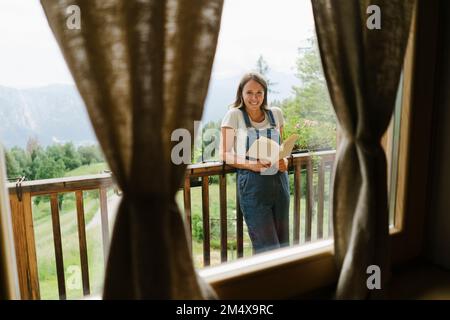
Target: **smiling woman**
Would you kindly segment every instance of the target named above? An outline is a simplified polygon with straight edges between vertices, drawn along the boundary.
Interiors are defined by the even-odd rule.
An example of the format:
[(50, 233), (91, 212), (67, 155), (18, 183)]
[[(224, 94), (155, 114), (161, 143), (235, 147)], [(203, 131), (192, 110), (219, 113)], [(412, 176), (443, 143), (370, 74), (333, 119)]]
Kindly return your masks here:
[(251, 159), (247, 156), (250, 146), (262, 136), (273, 140), (280, 145), (284, 120), (280, 108), (267, 108), (267, 83), (261, 75), (254, 73), (244, 75), (239, 84), (233, 109), (228, 112), (222, 122), (221, 145), (222, 149), (221, 154), (222, 161), (231, 166), (237, 168), (238, 195), (255, 254), (289, 245), (289, 185), (287, 171), (288, 159), (277, 159), (276, 163), (270, 163), (264, 162), (259, 159)]
[[(212, 128), (221, 133), (222, 139), (214, 158), (207, 158), (208, 141), (200, 141), (201, 145), (194, 146), (194, 165), (185, 180), (184, 191), (180, 196), (186, 218), (192, 226), (192, 244), (194, 259), (198, 267), (215, 265), (245, 256), (250, 256), (252, 251), (261, 252), (268, 249), (287, 245), (302, 244), (331, 237), (330, 198), (330, 185), (336, 138), (336, 121), (329, 99), (318, 52), (310, 1), (225, 1), (218, 46), (211, 81), (202, 121), (208, 121), (202, 134)], [(294, 147), (297, 154), (276, 163), (283, 172), (283, 179), (278, 182), (282, 207), (277, 211), (277, 220), (266, 225), (279, 228), (268, 232), (259, 220), (253, 221), (247, 213), (255, 209), (254, 203), (261, 199), (248, 194), (251, 200), (246, 207), (240, 191), (249, 192), (249, 182), (254, 181), (243, 173), (258, 174), (261, 169), (267, 174), (276, 170), (263, 161), (250, 160), (246, 162), (247, 147), (251, 147), (251, 141), (247, 141), (247, 125), (243, 113), (239, 107), (244, 107), (250, 126), (265, 135), (271, 124), (271, 117), (276, 131), (270, 139), (280, 145), (284, 136), (300, 136)], [(227, 175), (215, 176), (215, 167), (224, 169), (223, 163), (213, 162), (222, 159), (234, 169), (226, 169)], [(264, 200), (269, 201), (268, 193), (258, 192)], [(252, 69), (251, 76), (240, 79), (242, 75)], [(204, 159), (209, 162), (207, 168), (201, 168)], [(312, 154), (307, 151), (318, 150), (325, 153)], [(278, 22), (273, 24), (260, 23), (265, 20)], [(258, 242), (257, 237), (262, 235), (263, 239)], [(292, 29), (298, 30), (293, 37)], [(238, 26), (235, 22), (236, 17), (240, 22)]]

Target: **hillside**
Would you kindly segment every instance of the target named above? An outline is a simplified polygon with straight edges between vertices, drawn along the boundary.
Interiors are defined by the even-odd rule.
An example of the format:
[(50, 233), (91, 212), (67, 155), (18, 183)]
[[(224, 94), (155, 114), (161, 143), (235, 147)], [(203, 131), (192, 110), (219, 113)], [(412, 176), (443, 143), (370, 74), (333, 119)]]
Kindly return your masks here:
[(2, 120), (2, 125), (0, 128), (0, 136), (4, 145), (8, 148), (15, 146), (25, 147), (27, 141), (29, 137), (37, 137), (41, 145), (45, 146), (57, 142), (72, 141), (78, 145), (80, 144), (95, 143), (96, 139), (92, 129), (83, 103), (74, 85), (52, 85), (50, 86), (28, 89), (15, 89), (0, 86), (0, 117)]
[[(44, 146), (59, 142), (72, 142), (76, 145), (96, 143), (96, 139), (86, 112), (84, 104), (74, 85), (56, 84), (42, 87), (27, 89), (17, 89), (0, 86), (0, 118), (2, 122), (0, 129), (1, 142), (8, 148), (15, 146), (25, 148), (27, 142), (30, 137), (37, 137), (40, 144)], [(226, 113), (230, 104), (234, 101), (238, 84), (240, 80), (240, 75), (229, 78), (219, 79), (212, 78), (205, 105), (202, 122), (219, 121)], [(292, 85), (299, 85), (299, 80), (292, 74), (276, 72), (269, 73), (269, 79), (276, 84), (272, 89), (277, 92), (269, 93), (269, 103), (274, 100), (282, 100), (291, 95)]]

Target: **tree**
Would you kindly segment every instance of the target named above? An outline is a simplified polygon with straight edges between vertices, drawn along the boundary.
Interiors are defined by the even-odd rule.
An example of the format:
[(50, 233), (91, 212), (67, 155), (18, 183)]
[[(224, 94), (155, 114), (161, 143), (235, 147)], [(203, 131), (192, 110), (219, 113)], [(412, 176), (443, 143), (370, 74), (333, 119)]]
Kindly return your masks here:
[(213, 122), (215, 121), (210, 121), (202, 127), (202, 132), (198, 142), (194, 144), (193, 161), (195, 163), (206, 161), (219, 161), (218, 153), (216, 152), (219, 148), (220, 134), (220, 129), (221, 121)]
[(6, 170), (8, 179), (13, 180), (11, 179), (16, 179), (20, 176), (22, 175), (22, 170), (20, 166), (20, 163), (15, 159), (14, 154), (13, 154), (5, 149), (5, 154)]
[(314, 36), (307, 40), (309, 46), (299, 49), (300, 56), (297, 61), (297, 76), (301, 81), (301, 85), (297, 87), (294, 87), (296, 98), (301, 106), (300, 115), (311, 120), (335, 123), (335, 116), (331, 104), (325, 78), (322, 70), (317, 40)]
[(279, 93), (275, 91), (274, 92), (273, 87), (277, 85), (277, 83), (273, 82), (268, 78), (268, 74), (270, 70), (268, 64), (265, 60), (261, 54), (256, 62), (256, 66), (255, 71), (256, 71), (262, 75), (266, 80), (268, 88), (268, 92), (271, 93)]
[(64, 155), (63, 159), (62, 159), (66, 168), (66, 169), (71, 170), (75, 169), (81, 166), (82, 165), (80, 156), (75, 148), (74, 144), (71, 142), (63, 145)]
[(64, 148), (62, 144), (54, 144), (52, 145), (47, 147), (45, 152), (48, 157), (53, 159), (56, 161), (60, 160), (61, 159), (64, 163), (65, 153)]
[(78, 153), (80, 156), (80, 158), (82, 165), (89, 165), (91, 164), (105, 161), (99, 146), (95, 145), (91, 145), (87, 146), (82, 146), (78, 147)]
[(29, 155), (31, 160), (29, 173), (29, 180), (34, 180), (38, 179), (37, 176), (38, 166), (39, 168), (40, 164), (42, 157), (46, 156), (46, 155), (44, 151), (41, 147), (38, 147)]
[(335, 148), (336, 140), (336, 121), (334, 113), (329, 97), (325, 79), (321, 68), (321, 64), (316, 37), (312, 37), (307, 40), (308, 46), (299, 49), (299, 56), (297, 60), (297, 72), (296, 76), (300, 79), (301, 85), (293, 87), (294, 96), (284, 100), (281, 104), (286, 121), (285, 130), (286, 136), (297, 132), (300, 136), (297, 147), (301, 149), (307, 149), (314, 150), (324, 148)]
[(35, 137), (29, 137), (29, 138), (26, 145), (26, 150), (29, 155), (33, 154), (33, 153), (36, 149), (40, 148), (40, 144), (38, 139), (37, 136), (33, 136)]
[(31, 156), (24, 150), (18, 147), (13, 147), (9, 152), (14, 159), (18, 162), (21, 169), (21, 175), (24, 175), (28, 180), (31, 175)]

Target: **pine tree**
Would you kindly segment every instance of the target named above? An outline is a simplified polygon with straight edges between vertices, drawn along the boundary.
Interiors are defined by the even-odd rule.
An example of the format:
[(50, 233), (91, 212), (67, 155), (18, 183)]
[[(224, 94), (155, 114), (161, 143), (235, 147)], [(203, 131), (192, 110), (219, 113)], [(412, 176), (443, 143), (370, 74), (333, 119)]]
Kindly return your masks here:
[(255, 71), (261, 74), (266, 80), (268, 88), (268, 92), (271, 93), (278, 93), (278, 92), (273, 90), (273, 87), (277, 85), (277, 83), (273, 82), (268, 78), (268, 74), (270, 70), (268, 64), (265, 60), (261, 54), (256, 62), (256, 66)]

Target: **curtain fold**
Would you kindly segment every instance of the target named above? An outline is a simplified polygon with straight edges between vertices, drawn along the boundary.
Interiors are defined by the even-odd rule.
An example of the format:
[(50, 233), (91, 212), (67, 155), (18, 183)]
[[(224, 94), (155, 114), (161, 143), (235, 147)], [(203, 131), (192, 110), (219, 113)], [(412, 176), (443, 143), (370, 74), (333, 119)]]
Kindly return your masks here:
[[(207, 91), (219, 31), (223, 0), (196, 0), (192, 1), (164, 0), (40, 0), (47, 18), (85, 103), (95, 131), (109, 165), (124, 194), (116, 218), (105, 277), (104, 299), (198, 299), (215, 297), (213, 290), (197, 276), (188, 247), (184, 224), (175, 200), (175, 195), (183, 180), (185, 165), (174, 166), (170, 157), (172, 147), (171, 132), (178, 128), (186, 128), (193, 136), (194, 120), (200, 120)], [(79, 29), (68, 28), (67, 19), (71, 18), (70, 5), (79, 6), (81, 25)]]
[(0, 300), (13, 300), (20, 299), (20, 292), (16, 256), (14, 242), (14, 238), (8, 189), (5, 183), (7, 179), (4, 150), (2, 146), (0, 146)]
[[(414, 0), (347, 0), (343, 1), (323, 0), (312, 0), (312, 4), (322, 63), (330, 95), (337, 117), (342, 138), (338, 147), (332, 193), (332, 205), (336, 261), (340, 272), (336, 294), (337, 299), (383, 298), (390, 274), (389, 249), (388, 241), (389, 219), (387, 200), (386, 156), (379, 141), (388, 126), (394, 107), (409, 30)], [(368, 290), (367, 281), (373, 272), (367, 273), (367, 268), (372, 265), (379, 266), (381, 273), (381, 290)], [(381, 29), (368, 29), (367, 20), (375, 15), (373, 10), (367, 10), (370, 5), (377, 5), (380, 10)]]

